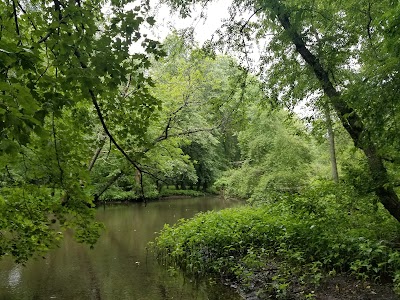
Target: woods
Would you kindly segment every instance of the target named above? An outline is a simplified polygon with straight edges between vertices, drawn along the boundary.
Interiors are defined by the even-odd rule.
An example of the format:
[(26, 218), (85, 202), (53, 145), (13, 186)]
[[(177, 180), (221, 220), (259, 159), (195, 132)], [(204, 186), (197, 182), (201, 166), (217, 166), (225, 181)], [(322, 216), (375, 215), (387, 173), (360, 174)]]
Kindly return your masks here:
[[(260, 240), (243, 242), (243, 246), (227, 252), (217, 250), (240, 242), (224, 241), (212, 251), (203, 243), (177, 253), (172, 247), (181, 241), (169, 240), (170, 228), (165, 229), (158, 241), (162, 255), (171, 255), (172, 260), (183, 261), (187, 270), (186, 254), (209, 251), (210, 264), (200, 257), (191, 263), (200, 263), (212, 273), (218, 260), (231, 276), (243, 276), (243, 272), (234, 273), (237, 261), (225, 265), (224, 255), (246, 259), (249, 250), (263, 262), (273, 257), (299, 267), (292, 260), (296, 253), (299, 262), (310, 268), (318, 262), (322, 275), (333, 270), (361, 274), (367, 278), (390, 278), (398, 285), (398, 235), (400, 216), (399, 186), (400, 108), (398, 101), (400, 82), (400, 5), (398, 1), (308, 1), (294, 0), (248, 1), (234, 0), (229, 10), (230, 14), (212, 40), (201, 46), (195, 41), (193, 28), (172, 31), (162, 42), (149, 38), (146, 30), (157, 23), (148, 1), (41, 1), (9, 0), (0, 2), (0, 192), (0, 256), (11, 256), (18, 262), (25, 262), (33, 256), (42, 255), (59, 244), (66, 230), (71, 229), (77, 240), (93, 246), (104, 228), (95, 219), (95, 204), (100, 201), (117, 200), (145, 201), (179, 193), (195, 195), (210, 193), (247, 200), (252, 207), (231, 212), (242, 216), (234, 227), (228, 212), (221, 222), (239, 234), (252, 217), (259, 220), (255, 227), (282, 225), (292, 229), (291, 233), (257, 231)], [(210, 1), (167, 0), (167, 4), (186, 18), (196, 6)], [(191, 223), (181, 222), (175, 229), (184, 237), (199, 220), (195, 218)], [(262, 45), (258, 60), (252, 63), (249, 57), (251, 45)], [(308, 249), (313, 249), (311, 254), (299, 246), (297, 236), (310, 237)], [(362, 247), (378, 251), (376, 261), (361, 251)], [(205, 226), (197, 230), (214, 230)], [(271, 257), (277, 251), (283, 256)], [(275, 219), (281, 213), (282, 220)]]

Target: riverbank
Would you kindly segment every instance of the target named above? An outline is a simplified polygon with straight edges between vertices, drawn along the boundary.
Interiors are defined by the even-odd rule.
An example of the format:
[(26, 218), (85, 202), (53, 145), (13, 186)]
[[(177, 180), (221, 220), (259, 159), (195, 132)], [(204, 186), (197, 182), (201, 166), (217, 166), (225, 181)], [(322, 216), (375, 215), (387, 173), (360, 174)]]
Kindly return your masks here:
[(341, 299), (399, 299), (395, 292), (399, 290), (400, 264), (400, 253), (396, 245), (400, 226), (381, 207), (373, 214), (367, 213), (364, 208), (350, 212), (336, 208), (329, 207), (316, 213), (319, 209), (314, 206), (312, 214), (301, 211), (296, 211), (283, 205), (255, 207), (248, 206), (201, 214), (190, 220), (182, 220), (173, 226), (165, 226), (155, 243), (155, 251), (159, 259), (169, 265), (182, 270), (188, 275), (196, 278), (209, 277), (219, 278), (237, 288), (245, 299), (324, 299), (328, 300)]
[(231, 286), (237, 289), (242, 298), (246, 300), (286, 299), (297, 300), (309, 299), (328, 300), (398, 300), (400, 297), (393, 291), (393, 284), (389, 283), (378, 283), (368, 280), (362, 280), (348, 274), (341, 274), (333, 276), (328, 275), (319, 282), (318, 285), (313, 284), (305, 285), (300, 284), (298, 278), (292, 278), (288, 287), (284, 293), (277, 294), (268, 287), (276, 281), (276, 276), (279, 276), (275, 269), (267, 267), (252, 276), (251, 284), (240, 284), (242, 283), (231, 284)]
[(132, 203), (136, 203), (145, 202), (155, 201), (163, 199), (174, 199), (195, 197), (210, 196), (216, 196), (213, 193), (193, 190), (182, 190), (176, 189), (166, 188), (155, 194), (147, 195), (144, 199), (139, 196), (131, 191), (124, 192), (118, 191), (116, 192), (111, 190), (109, 193), (105, 193), (99, 200), (94, 202), (96, 206), (100, 206), (106, 204)]

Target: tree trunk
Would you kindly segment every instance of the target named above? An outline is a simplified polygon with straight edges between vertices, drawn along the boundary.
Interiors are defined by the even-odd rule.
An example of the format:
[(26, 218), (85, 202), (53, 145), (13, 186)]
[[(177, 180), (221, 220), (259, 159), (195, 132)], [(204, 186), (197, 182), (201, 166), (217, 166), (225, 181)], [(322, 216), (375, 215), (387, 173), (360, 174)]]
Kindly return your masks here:
[(94, 196), (94, 201), (98, 201), (100, 196), (107, 190), (111, 187), (111, 185), (115, 183), (124, 173), (125, 172), (121, 171), (120, 172), (113, 176), (107, 183), (99, 193)]
[(338, 173), (336, 156), (335, 143), (334, 133), (332, 123), (331, 114), (330, 109), (328, 104), (326, 104), (325, 107), (324, 111), (325, 111), (326, 120), (328, 135), (329, 147), (331, 166), (332, 174), (332, 178), (336, 184), (339, 182), (339, 177)]
[(208, 188), (208, 184), (207, 181), (204, 181), (203, 184), (203, 192), (206, 192)]
[(103, 147), (105, 143), (106, 139), (106, 137), (104, 137), (101, 142), (99, 146), (96, 150), (94, 154), (88, 167), (88, 170), (91, 171), (100, 154)]
[(315, 55), (310, 52), (301, 36), (291, 24), (288, 11), (284, 5), (278, 0), (264, 2), (275, 15), (287, 34), (297, 51), (302, 57), (312, 70), (319, 81), (323, 90), (340, 119), (343, 125), (350, 135), (354, 142), (356, 147), (360, 148), (366, 155), (373, 181), (375, 193), (380, 201), (393, 217), (400, 221), (400, 203), (399, 198), (393, 188), (388, 185), (388, 175), (382, 159), (361, 120), (358, 114), (342, 99), (341, 94), (334, 86), (328, 75), (327, 71), (322, 65)]

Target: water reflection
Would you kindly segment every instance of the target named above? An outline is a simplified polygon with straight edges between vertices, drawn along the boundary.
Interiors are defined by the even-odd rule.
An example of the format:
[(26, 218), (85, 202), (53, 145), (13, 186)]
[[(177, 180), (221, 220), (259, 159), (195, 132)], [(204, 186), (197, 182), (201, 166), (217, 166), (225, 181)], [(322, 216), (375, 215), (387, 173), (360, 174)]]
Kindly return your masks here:
[(84, 245), (77, 244), (68, 235), (60, 248), (49, 253), (46, 258), (29, 262), (25, 268), (14, 264), (9, 260), (3, 260), (0, 264), (0, 299), (20, 300), (27, 299), (91, 299), (95, 300), (116, 299), (160, 300), (169, 299), (233, 299), (240, 299), (232, 290), (219, 285), (204, 285), (196, 286), (178, 274), (172, 277), (165, 269), (158, 265), (147, 249), (148, 242), (154, 239), (156, 233), (162, 228), (164, 223), (174, 224), (178, 219), (192, 217), (196, 212), (227, 207), (236, 204), (213, 198), (192, 198), (190, 199), (174, 199), (151, 202), (146, 206), (138, 204), (107, 206), (98, 210), (98, 219), (105, 223), (107, 228), (93, 250)]
[(12, 288), (16, 287), (20, 282), (21, 278), (21, 266), (19, 265), (15, 265), (11, 270), (9, 273), (8, 282), (9, 286)]

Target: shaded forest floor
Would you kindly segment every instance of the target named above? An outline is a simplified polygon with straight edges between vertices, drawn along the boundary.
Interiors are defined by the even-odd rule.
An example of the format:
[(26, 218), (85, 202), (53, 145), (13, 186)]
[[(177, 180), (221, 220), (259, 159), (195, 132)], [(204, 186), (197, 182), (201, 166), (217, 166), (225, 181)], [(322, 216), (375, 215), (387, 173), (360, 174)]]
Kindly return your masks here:
[(317, 287), (305, 287), (301, 285), (294, 279), (286, 290), (279, 293), (275, 292), (269, 292), (272, 278), (270, 271), (266, 270), (255, 275), (250, 286), (238, 287), (244, 299), (249, 300), (280, 299), (300, 300), (305, 299), (332, 300), (399, 300), (400, 298), (393, 290), (391, 284), (381, 283), (376, 283), (369, 281), (358, 280), (353, 277), (344, 274), (338, 275), (323, 279)]

